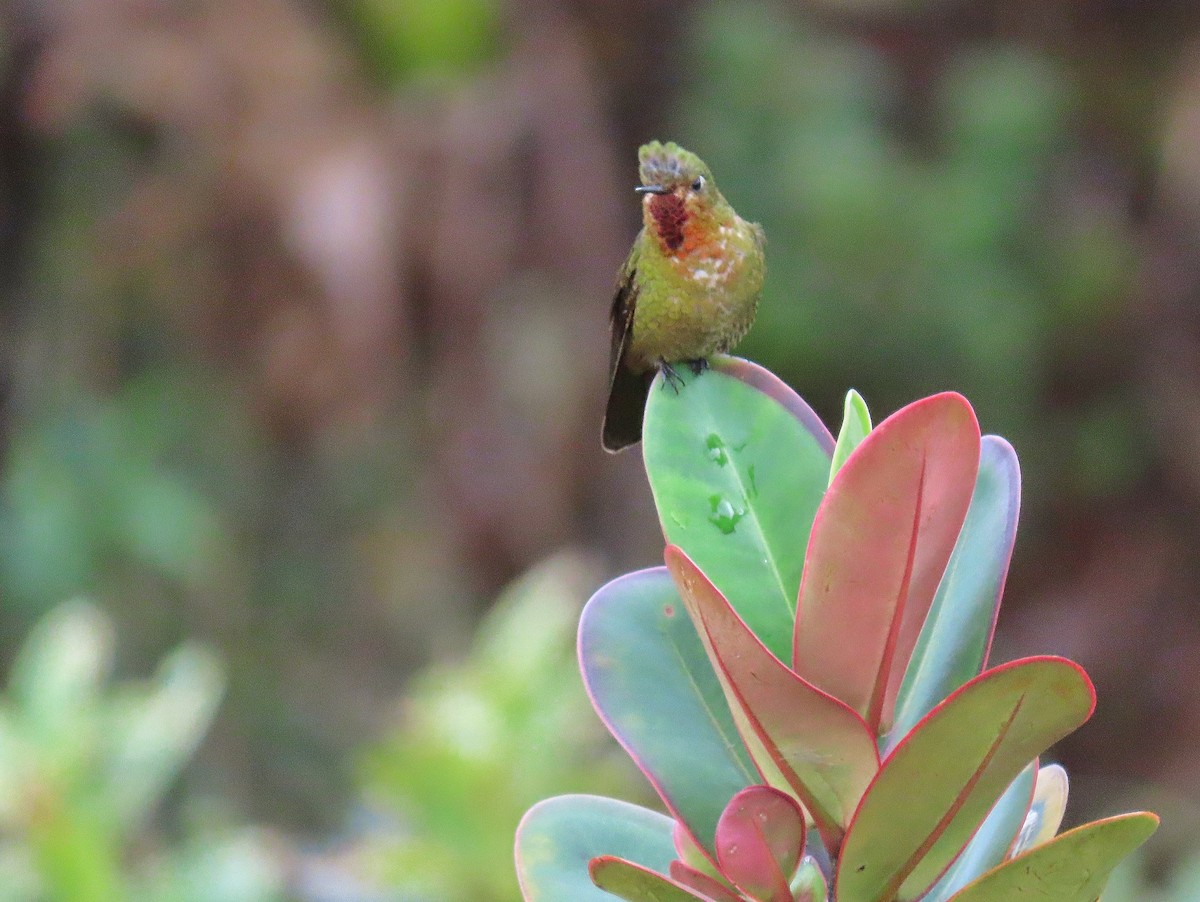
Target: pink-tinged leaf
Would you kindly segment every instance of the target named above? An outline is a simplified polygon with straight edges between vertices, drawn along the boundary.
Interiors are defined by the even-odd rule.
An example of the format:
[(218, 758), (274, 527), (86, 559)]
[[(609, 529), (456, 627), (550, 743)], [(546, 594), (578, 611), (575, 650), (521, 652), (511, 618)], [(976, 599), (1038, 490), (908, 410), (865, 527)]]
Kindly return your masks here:
[(980, 433), (972, 408), (959, 394), (945, 393), (915, 402), (886, 419), (865, 438), (834, 477), (817, 513), (809, 542), (799, 594), (793, 646), (793, 667), (803, 678), (858, 710), (877, 736), (888, 730), (904, 673), (970, 505), (980, 458)]
[(715, 852), (711, 853), (702, 847), (693, 835), (691, 830), (681, 821), (676, 820), (672, 832), (672, 837), (676, 852), (680, 861), (692, 868), (704, 871), (711, 874), (717, 874), (714, 856)]
[(717, 902), (743, 902), (741, 895), (729, 887), (708, 874), (690, 867), (680, 861), (675, 861), (670, 864), (669, 874), (673, 881)]
[(878, 767), (878, 751), (873, 737), (860, 717), (851, 708), (804, 681), (777, 659), (754, 635), (721, 594), (680, 548), (667, 546), (665, 560), (719, 680), (739, 733), (765, 783), (789, 792), (801, 801), (829, 849), (836, 851), (849, 818)]
[(722, 872), (745, 894), (763, 902), (793, 902), (789, 881), (803, 854), (805, 835), (805, 817), (798, 804), (787, 794), (767, 786), (751, 786), (735, 795), (722, 814), (717, 826), (716, 851)]
[(724, 886), (727, 892), (734, 892), (718, 869), (715, 858), (715, 852), (702, 847), (695, 838), (689, 828), (681, 822), (676, 821), (673, 833), (673, 842), (679, 859), (671, 863), (671, 877), (681, 883), (699, 889), (701, 888), (677, 877), (674, 868), (681, 868), (687, 873), (696, 873), (719, 886)]
[(694, 902), (698, 899), (704, 902), (718, 902), (710, 897), (699, 894), (652, 870), (620, 858), (605, 855), (593, 858), (589, 864), (588, 871), (594, 884), (600, 889), (631, 902)]
[(960, 688), (916, 726), (885, 760), (855, 814), (843, 843), (836, 879), (836, 898), (858, 902), (912, 902), (927, 892), (980, 827), (991, 808), (1021, 770), (1048, 747), (1088, 720), (1096, 698), (1087, 674), (1077, 665), (1060, 657), (1028, 658), (991, 669)]
[(912, 727), (949, 694), (984, 670), (1015, 539), (1020, 502), (1020, 470), (1015, 450), (1003, 439), (993, 435), (981, 438), (979, 471), (968, 512), (908, 665), (894, 709), (893, 721), (884, 752), (895, 746)]

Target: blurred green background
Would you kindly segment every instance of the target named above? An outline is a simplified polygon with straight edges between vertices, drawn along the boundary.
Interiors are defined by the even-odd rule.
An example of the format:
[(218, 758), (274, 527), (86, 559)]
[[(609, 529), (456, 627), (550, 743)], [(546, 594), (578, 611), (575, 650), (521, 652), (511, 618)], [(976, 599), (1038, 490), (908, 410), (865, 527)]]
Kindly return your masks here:
[[(777, 371), (833, 422), (847, 387), (859, 388), (879, 417), (921, 394), (954, 387), (972, 399), (984, 429), (1010, 438), (1024, 465), (1024, 509), (995, 656), (1058, 651), (1084, 663), (1100, 690), (1098, 715), (1057, 752), (1075, 778), (1070, 820), (1154, 804), (1168, 819), (1145, 864), (1151, 879), (1185, 854), (1200, 818), (1200, 178), (1200, 8), (1190, 0), (826, 0), (733, 3), (602, 0), (9, 0), (0, 5), (0, 656), (10, 687), (0, 707), (0, 878), (24, 899), (513, 900), (508, 855), (514, 820), (533, 799), (570, 789), (645, 795), (591, 714), (574, 670), (571, 640), (579, 606), (608, 575), (660, 561), (661, 540), (637, 453), (605, 456), (599, 444), (613, 277), (639, 225), (634, 151), (645, 139), (672, 137), (703, 155), (730, 201), (768, 231), (768, 278), (758, 323), (739, 351)], [(136, 805), (108, 788), (153, 760)], [(158, 730), (138, 727), (139, 703), (174, 712)], [(61, 692), (29, 696), (36, 672)]]

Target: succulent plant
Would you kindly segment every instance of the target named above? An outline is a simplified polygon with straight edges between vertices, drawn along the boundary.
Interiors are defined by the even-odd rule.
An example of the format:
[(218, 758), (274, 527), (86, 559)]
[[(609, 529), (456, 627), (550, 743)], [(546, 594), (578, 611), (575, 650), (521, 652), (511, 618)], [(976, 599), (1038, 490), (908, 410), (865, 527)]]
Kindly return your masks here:
[(988, 667), (987, 658), (1016, 531), (1020, 478), (1016, 455), (1007, 441), (981, 434), (972, 408), (959, 394), (946, 393), (916, 401), (873, 428), (865, 403), (852, 391), (836, 441), (804, 401), (770, 373), (744, 360), (721, 358), (677, 391), (653, 390), (646, 413), (643, 456), (666, 541), (665, 565), (622, 576), (597, 591), (584, 610), (579, 627), (579, 659), (585, 683), (599, 716), (649, 779), (669, 814), (591, 795), (559, 796), (529, 810), (517, 831), (517, 871), (526, 901), (539, 902), (623, 900), (737, 902), (996, 902), (1013, 899), (1095, 902), (1115, 865), (1154, 832), (1158, 818), (1144, 811), (1107, 818), (1058, 835), (1067, 796), (1066, 773), (1038, 757), (1091, 716), (1096, 695), (1083, 668), (1063, 658), (1042, 655)]

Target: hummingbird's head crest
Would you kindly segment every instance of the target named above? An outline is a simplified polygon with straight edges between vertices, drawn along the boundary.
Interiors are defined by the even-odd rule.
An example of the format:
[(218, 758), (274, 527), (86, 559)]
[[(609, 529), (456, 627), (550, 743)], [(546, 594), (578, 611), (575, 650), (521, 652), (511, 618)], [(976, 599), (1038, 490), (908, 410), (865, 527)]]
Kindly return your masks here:
[(700, 186), (712, 182), (711, 171), (699, 157), (673, 142), (652, 141), (639, 148), (639, 173), (643, 188), (674, 190), (681, 187)]
[[(685, 244), (689, 223), (702, 222), (701, 229), (716, 228), (712, 223), (712, 212), (726, 209), (727, 205), (712, 179), (711, 171), (699, 157), (672, 142), (664, 143), (653, 141), (639, 148), (639, 171), (642, 184), (634, 190), (643, 195), (643, 221), (653, 229), (663, 247), (672, 253), (679, 252)], [(727, 214), (735, 215), (730, 207)]]

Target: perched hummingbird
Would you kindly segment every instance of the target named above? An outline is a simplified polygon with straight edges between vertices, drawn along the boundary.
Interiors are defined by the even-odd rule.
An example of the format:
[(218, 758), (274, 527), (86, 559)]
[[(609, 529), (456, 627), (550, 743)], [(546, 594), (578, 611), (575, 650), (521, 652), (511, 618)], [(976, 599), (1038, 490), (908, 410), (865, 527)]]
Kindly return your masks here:
[(686, 362), (698, 375), (711, 355), (727, 351), (746, 334), (754, 318), (763, 283), (765, 235), (760, 225), (743, 220), (718, 190), (709, 169), (699, 157), (675, 144), (654, 141), (639, 148), (640, 186), (635, 189), (642, 197), (643, 226), (620, 273), (611, 313), (610, 387), (603, 428), (603, 447), (613, 453), (641, 440), (644, 409), (655, 371), (661, 369), (668, 384), (677, 391), (680, 379), (673, 365)]

